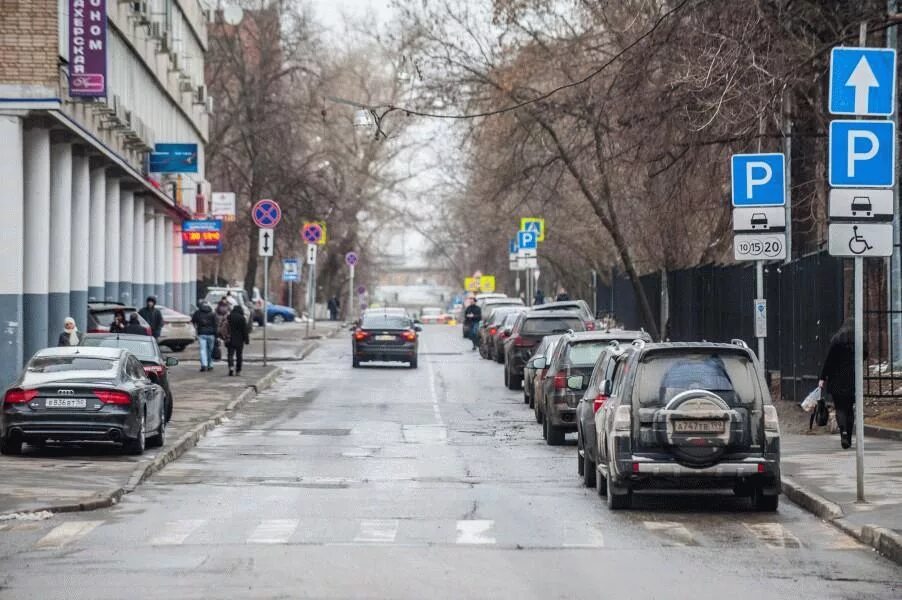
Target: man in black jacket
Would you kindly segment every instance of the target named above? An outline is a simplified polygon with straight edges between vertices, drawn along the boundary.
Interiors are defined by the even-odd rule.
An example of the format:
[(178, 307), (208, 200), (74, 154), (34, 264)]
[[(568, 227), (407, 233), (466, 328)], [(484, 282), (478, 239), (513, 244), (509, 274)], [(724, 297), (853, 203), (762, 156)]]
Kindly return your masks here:
[(137, 312), (150, 326), (153, 337), (157, 339), (161, 336), (162, 328), (164, 323), (161, 311), (156, 308), (156, 300), (155, 296), (149, 296), (146, 300), (146, 305)]
[(213, 370), (213, 355), (214, 347), (216, 342), (217, 326), (216, 316), (210, 306), (204, 299), (199, 302), (199, 309), (195, 311), (192, 317), (192, 322), (196, 328), (200, 347), (200, 352), (201, 372)]
[[(247, 330), (247, 321), (241, 306), (236, 305), (227, 318), (227, 322), (222, 325), (226, 345), (229, 371), (229, 376), (236, 375), (240, 376), (243, 363), (243, 350), (245, 345), (249, 344), (249, 338)], [(233, 369), (233, 358), (235, 368)]]

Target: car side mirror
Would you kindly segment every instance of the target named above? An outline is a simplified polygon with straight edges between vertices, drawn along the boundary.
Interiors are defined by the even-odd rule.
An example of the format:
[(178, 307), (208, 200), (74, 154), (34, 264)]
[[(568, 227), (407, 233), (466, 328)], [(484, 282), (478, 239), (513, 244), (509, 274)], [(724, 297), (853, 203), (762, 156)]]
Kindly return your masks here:
[(506, 327), (502, 330), (505, 335), (510, 335), (512, 331), (512, 328), (510, 327)]
[(612, 382), (609, 380), (604, 380), (601, 385), (601, 390), (600, 395), (605, 396), (610, 396), (612, 389)]
[(179, 363), (178, 359), (174, 357), (166, 357), (165, 360), (165, 366), (168, 367), (174, 367), (178, 365)]
[(423, 328), (422, 327), (420, 324), (415, 324), (414, 326), (414, 330), (418, 332), (422, 332)]
[(533, 359), (533, 368), (538, 369), (544, 369), (546, 365), (546, 360), (544, 356), (538, 356)]
[(575, 375), (567, 378), (567, 387), (571, 390), (576, 390), (578, 391), (583, 389), (584, 376), (580, 375)]

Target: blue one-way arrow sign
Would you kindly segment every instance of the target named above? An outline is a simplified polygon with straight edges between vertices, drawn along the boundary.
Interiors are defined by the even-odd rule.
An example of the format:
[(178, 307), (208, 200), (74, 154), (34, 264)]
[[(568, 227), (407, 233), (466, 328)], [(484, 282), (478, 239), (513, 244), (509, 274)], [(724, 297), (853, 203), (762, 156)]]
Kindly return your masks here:
[(896, 53), (895, 49), (842, 47), (833, 49), (831, 53), (829, 94), (829, 109), (832, 114), (841, 115), (876, 116), (888, 116), (892, 114), (895, 101), (896, 73)]

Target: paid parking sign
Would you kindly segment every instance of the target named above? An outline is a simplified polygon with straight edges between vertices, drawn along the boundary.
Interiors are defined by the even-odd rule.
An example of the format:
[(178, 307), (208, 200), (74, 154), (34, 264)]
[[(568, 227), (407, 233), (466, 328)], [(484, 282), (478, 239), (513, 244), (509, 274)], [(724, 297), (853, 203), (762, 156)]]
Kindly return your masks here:
[(785, 156), (781, 153), (766, 153), (764, 154), (741, 154), (731, 155), (732, 205), (736, 207), (751, 206), (785, 206)]
[(879, 187), (892, 187), (895, 177), (895, 125), (892, 121), (846, 120), (835, 120), (830, 123), (829, 133), (828, 178), (830, 187), (854, 187), (858, 188)]

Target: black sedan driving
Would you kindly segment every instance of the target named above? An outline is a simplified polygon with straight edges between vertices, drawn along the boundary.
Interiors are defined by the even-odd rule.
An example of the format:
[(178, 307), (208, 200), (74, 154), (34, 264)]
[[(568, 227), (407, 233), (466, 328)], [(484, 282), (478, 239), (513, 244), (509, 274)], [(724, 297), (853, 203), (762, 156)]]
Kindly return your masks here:
[(165, 436), (164, 391), (147, 377), (139, 360), (127, 350), (119, 348), (93, 348), (79, 347), (48, 348), (37, 352), (28, 362), (23, 372), (5, 393), (0, 420), (0, 452), (9, 455), (21, 454), (23, 443), (41, 445), (49, 441), (107, 441), (119, 443), (127, 453), (141, 455), (147, 446), (162, 446)]
[(362, 318), (359, 325), (352, 333), (353, 367), (358, 368), (362, 362), (372, 361), (395, 362), (407, 362), (411, 368), (417, 368), (418, 352), (418, 332), (422, 329), (409, 318), (396, 314), (367, 311)]
[(151, 381), (158, 384), (163, 388), (165, 395), (165, 413), (166, 423), (170, 421), (173, 409), (173, 396), (168, 375), (168, 368), (178, 365), (178, 360), (173, 357), (164, 357), (155, 339), (149, 336), (129, 334), (100, 333), (98, 334), (86, 334), (81, 341), (82, 346), (90, 347), (123, 348), (135, 355), (141, 363), (146, 374)]

